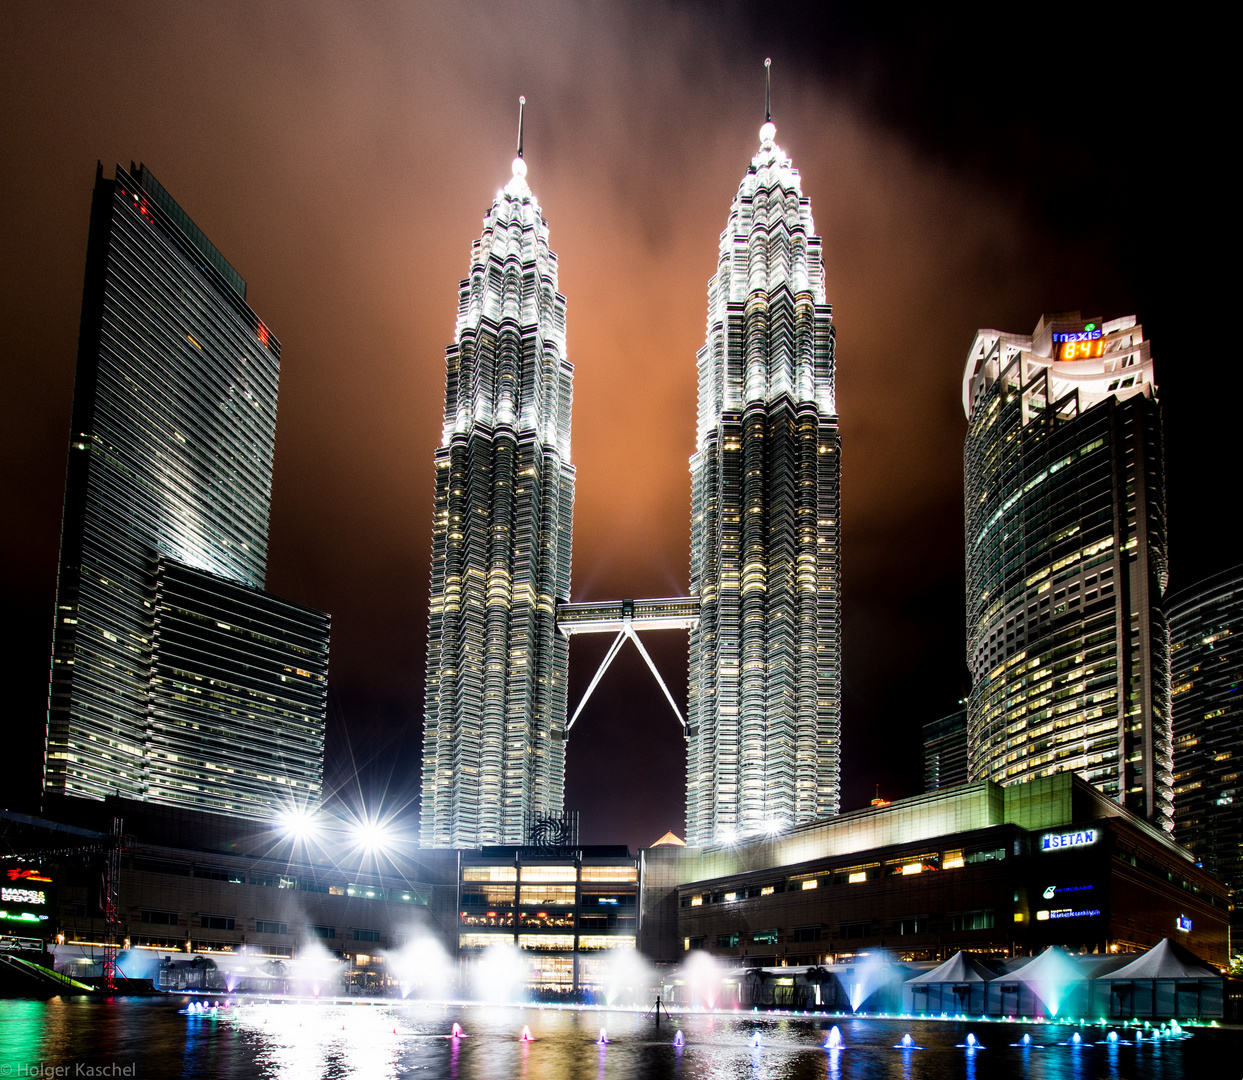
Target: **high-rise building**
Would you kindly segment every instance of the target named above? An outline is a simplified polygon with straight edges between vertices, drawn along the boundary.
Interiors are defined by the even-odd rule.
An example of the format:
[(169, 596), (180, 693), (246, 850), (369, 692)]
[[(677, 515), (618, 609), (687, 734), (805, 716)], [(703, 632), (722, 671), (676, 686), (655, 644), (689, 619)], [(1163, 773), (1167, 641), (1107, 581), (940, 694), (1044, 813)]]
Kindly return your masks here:
[(279, 369), (279, 342), (245, 302), (246, 284), (144, 166), (106, 178), (99, 166), (92, 205), (59, 568), (44, 779), (46, 793), (99, 799), (109, 795), (264, 817), (284, 803), (312, 803), (321, 795), (329, 617), (263, 593)]
[(964, 783), (968, 781), (967, 758), (967, 711), (964, 709), (923, 725), (924, 773), (924, 789), (925, 793)]
[(1065, 770), (1077, 772), (1101, 791), (1167, 831), (1172, 823), (1169, 638), (1161, 602), (1167, 582), (1164, 476), (1161, 418), (1149, 345), (1133, 316), (1104, 323), (1072, 313), (1042, 317), (1031, 337), (980, 329), (972, 345), (964, 373), (963, 402), (969, 425), (965, 448), (966, 653), (974, 684), (968, 702), (969, 777), (1007, 783)]
[(687, 808), (688, 843), (695, 844), (782, 829), (839, 812), (840, 719), (839, 582), (839, 435), (834, 392), (834, 328), (826, 299), (821, 245), (799, 174), (775, 140), (775, 126), (767, 120), (760, 131), (760, 145), (738, 189), (720, 242), (718, 269), (708, 286), (708, 340), (698, 355), (698, 426), (692, 473), (691, 592), (700, 602), (700, 620), (690, 634)]
[(435, 486), (421, 811), (421, 845), (429, 847), (523, 844), (525, 822), (562, 811), (568, 640), (556, 631), (556, 606), (570, 594), (574, 468), (569, 461), (573, 370), (565, 349), (565, 299), (557, 291), (557, 259), (549, 247), (547, 224), (527, 183), (520, 142), (512, 177), (485, 215), (482, 237), (473, 244), (469, 276), (461, 282), (455, 341), (448, 349), (443, 437), (435, 456)]
[(1243, 565), (1210, 578), (1167, 598), (1166, 610), (1170, 625), (1174, 748), (1174, 836), (1207, 869), (1236, 890), (1243, 886), (1243, 731)]

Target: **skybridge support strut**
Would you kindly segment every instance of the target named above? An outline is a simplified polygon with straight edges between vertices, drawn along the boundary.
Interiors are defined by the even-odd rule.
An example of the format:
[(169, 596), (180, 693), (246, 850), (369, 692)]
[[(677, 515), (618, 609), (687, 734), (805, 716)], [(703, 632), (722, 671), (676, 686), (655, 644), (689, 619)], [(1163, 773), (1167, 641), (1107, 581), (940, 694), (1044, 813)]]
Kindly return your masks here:
[(597, 604), (565, 604), (558, 611), (558, 626), (567, 637), (577, 633), (594, 633), (618, 631), (566, 728), (567, 735), (627, 639), (632, 640), (664, 694), (685, 734), (687, 729), (686, 720), (653, 660), (641, 641), (635, 628), (636, 614), (641, 625), (652, 629), (673, 628), (689, 628), (698, 622), (698, 602), (693, 598), (682, 597), (648, 601), (626, 601)]

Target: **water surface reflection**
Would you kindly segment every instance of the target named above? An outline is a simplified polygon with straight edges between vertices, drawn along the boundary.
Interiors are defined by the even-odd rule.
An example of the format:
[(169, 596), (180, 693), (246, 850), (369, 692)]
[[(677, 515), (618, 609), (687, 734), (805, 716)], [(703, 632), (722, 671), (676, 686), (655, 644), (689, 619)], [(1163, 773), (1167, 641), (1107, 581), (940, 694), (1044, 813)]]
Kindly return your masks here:
[[(867, 1080), (968, 1079), (973, 1080), (1096, 1080), (1101, 1077), (1153, 1080), (1174, 1075), (1209, 1075), (1243, 1049), (1243, 1031), (1201, 1028), (1185, 1041), (1130, 1041), (1124, 1028), (1118, 1041), (1107, 1041), (1108, 1028), (734, 1013), (687, 1013), (660, 1022), (636, 1012), (501, 1006), (242, 1000), (230, 1007), (184, 1014), (187, 998), (92, 1000), (75, 998), (46, 1002), (0, 1001), (0, 1076), (51, 1076), (54, 1068), (109, 1065), (135, 1067), (131, 1075), (141, 1077), (394, 1080), (404, 1077), (448, 1077), (459, 1080), (517, 1077), (533, 1080), (624, 1080), (668, 1077), (680, 1080)], [(823, 1048), (833, 1025), (840, 1028), (843, 1049)], [(981, 1049), (963, 1048), (970, 1033), (977, 1034)], [(519, 1041), (523, 1026), (529, 1026), (534, 1041)], [(916, 1049), (897, 1048), (908, 1032)], [(674, 1045), (677, 1031), (684, 1033), (685, 1045)], [(465, 1037), (451, 1036), (456, 1022)]]

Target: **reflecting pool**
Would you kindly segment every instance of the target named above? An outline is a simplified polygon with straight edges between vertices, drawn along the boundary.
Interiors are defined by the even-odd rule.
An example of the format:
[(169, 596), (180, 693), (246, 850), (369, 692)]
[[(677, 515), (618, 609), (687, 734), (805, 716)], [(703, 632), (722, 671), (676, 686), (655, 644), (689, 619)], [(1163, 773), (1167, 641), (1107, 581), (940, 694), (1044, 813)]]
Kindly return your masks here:
[(1189, 1027), (1186, 1038), (1122, 1025), (1041, 1024), (727, 1012), (687, 1012), (660, 1019), (636, 1011), (495, 1005), (169, 997), (104, 1000), (0, 1001), (0, 1077), (109, 1076), (147, 1077), (346, 1078), (446, 1077), (463, 1080), (507, 1078), (678, 1078), (712, 1080), (731, 1078), (957, 1078), (1011, 1080), (1018, 1075), (1054, 1080), (1141, 1080), (1175, 1076), (1209, 1076), (1243, 1050), (1243, 1030)]

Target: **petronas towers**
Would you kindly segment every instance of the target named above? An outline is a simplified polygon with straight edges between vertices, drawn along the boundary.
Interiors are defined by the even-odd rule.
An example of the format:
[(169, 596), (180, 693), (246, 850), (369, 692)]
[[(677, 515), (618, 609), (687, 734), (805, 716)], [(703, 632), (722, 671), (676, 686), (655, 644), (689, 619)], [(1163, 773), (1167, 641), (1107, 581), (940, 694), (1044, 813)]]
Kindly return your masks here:
[(775, 127), (767, 122), (760, 131), (761, 144), (736, 194), (721, 240), (717, 272), (709, 284), (708, 338), (699, 353), (698, 431), (692, 473), (691, 592), (700, 600), (700, 621), (690, 636), (687, 810), (688, 843), (701, 844), (788, 827), (839, 812), (840, 685), (838, 579), (839, 438), (834, 395), (834, 332), (825, 293), (821, 248), (798, 174), (775, 140)]
[[(709, 284), (708, 337), (700, 353), (697, 445), (692, 459), (691, 598), (700, 615), (690, 634), (686, 839), (699, 845), (780, 830), (838, 812), (840, 737), (839, 571), (838, 562), (840, 447), (834, 393), (834, 330), (826, 298), (821, 247), (798, 176), (767, 121), (722, 233), (717, 273)], [(421, 844), (439, 847), (529, 843), (531, 822), (562, 813), (570, 623), (558, 630), (558, 610), (569, 602), (574, 468), (570, 461), (571, 368), (565, 349), (565, 300), (557, 291), (557, 262), (538, 203), (527, 185), (520, 138), (512, 179), (494, 200), (472, 249), (470, 276), (461, 283), (455, 342), (448, 349), (443, 438), (437, 448), (422, 789)]]
[(555, 629), (556, 604), (569, 600), (574, 469), (570, 462), (570, 422), (573, 372), (565, 350), (565, 298), (557, 292), (557, 260), (548, 243), (548, 227), (527, 184), (522, 157), (515, 159), (512, 179), (496, 197), (473, 246), (469, 277), (461, 283), (455, 343), (448, 348), (443, 437), (437, 449), (422, 788), (421, 845), (439, 848), (522, 842), (526, 816), (562, 808), (568, 643)]

